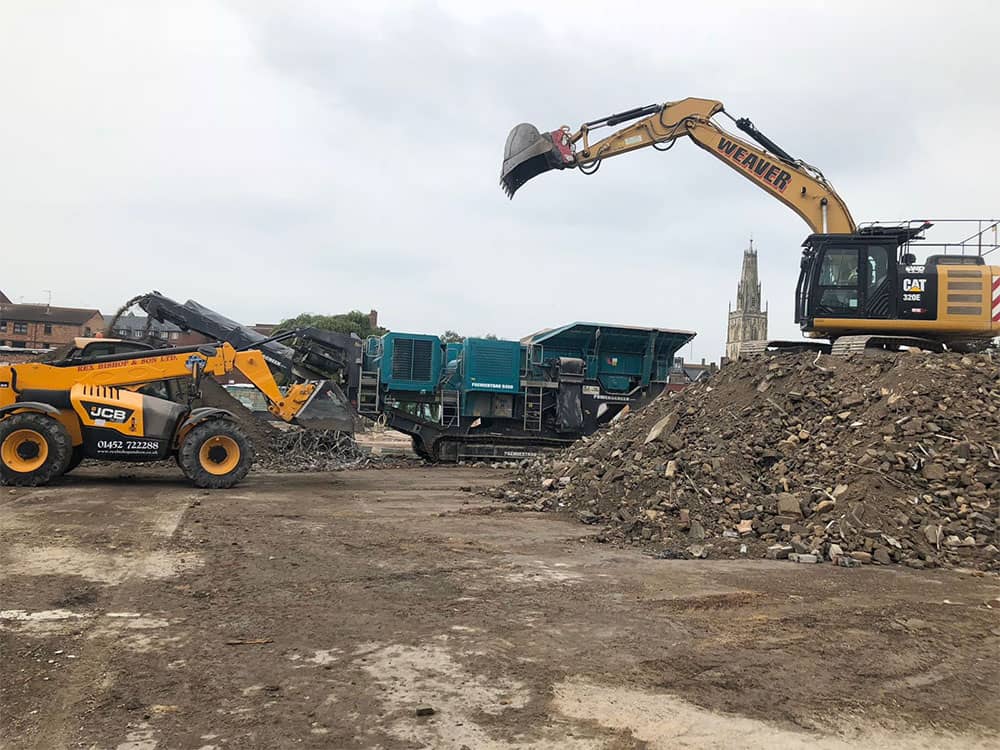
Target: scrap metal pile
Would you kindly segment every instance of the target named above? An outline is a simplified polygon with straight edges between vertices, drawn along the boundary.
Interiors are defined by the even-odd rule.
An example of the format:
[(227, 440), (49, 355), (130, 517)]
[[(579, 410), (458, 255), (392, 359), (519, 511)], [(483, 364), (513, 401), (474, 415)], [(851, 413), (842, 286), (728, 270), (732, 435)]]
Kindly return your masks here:
[(325, 472), (357, 467), (372, 463), (372, 457), (360, 450), (351, 433), (338, 430), (321, 430), (295, 428), (285, 431), (281, 431), (272, 437), (267, 452), (259, 452), (255, 465), (259, 470), (277, 472)]
[(334, 429), (307, 429), (283, 424), (279, 427), (251, 411), (214, 381), (207, 379), (202, 383), (200, 405), (227, 409), (252, 440), (255, 450), (255, 468), (260, 471), (283, 472), (332, 471), (356, 467), (370, 463), (372, 459), (359, 448), (351, 432)]
[(768, 557), (810, 562), (831, 561), (843, 565), (900, 563), (917, 568), (950, 565), (1000, 570), (998, 511), (1000, 504), (1000, 360), (993, 354), (962, 356), (906, 352), (862, 355), (844, 359), (808, 354), (755, 358), (730, 364), (711, 380), (678, 393), (664, 394), (642, 411), (624, 416), (602, 433), (559, 454), (523, 463), (520, 477), (494, 494), (536, 509), (573, 511), (584, 523), (606, 525), (599, 540), (647, 546), (661, 557), (701, 558)]

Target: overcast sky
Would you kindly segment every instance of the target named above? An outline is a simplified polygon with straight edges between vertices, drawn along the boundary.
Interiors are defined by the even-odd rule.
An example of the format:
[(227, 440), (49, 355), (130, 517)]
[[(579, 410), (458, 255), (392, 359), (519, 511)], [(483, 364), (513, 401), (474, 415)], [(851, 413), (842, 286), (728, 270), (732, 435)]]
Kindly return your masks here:
[(192, 298), (244, 322), (274, 321), (303, 312), (328, 313), (377, 308), (384, 324), (395, 330), (519, 336), (578, 319), (696, 330), (699, 336), (684, 356), (718, 358), (748, 236), (758, 248), (772, 336), (796, 337), (791, 305), (805, 225), (795, 214), (689, 142), (663, 154), (645, 150), (607, 161), (595, 177), (568, 170), (541, 175), (508, 201), (497, 185), (504, 143), (511, 126), (526, 120), (547, 131), (639, 105), (697, 96), (720, 99), (734, 116), (747, 116), (788, 151), (822, 168), (859, 220), (1000, 215), (995, 144), (1000, 112), (999, 3), (981, 1), (652, 3), (414, 2), (65, 2), (6, 0), (0, 10), (0, 220), (4, 265), (0, 288), (12, 298), (98, 308), (109, 313), (128, 297), (153, 288), (180, 300)]

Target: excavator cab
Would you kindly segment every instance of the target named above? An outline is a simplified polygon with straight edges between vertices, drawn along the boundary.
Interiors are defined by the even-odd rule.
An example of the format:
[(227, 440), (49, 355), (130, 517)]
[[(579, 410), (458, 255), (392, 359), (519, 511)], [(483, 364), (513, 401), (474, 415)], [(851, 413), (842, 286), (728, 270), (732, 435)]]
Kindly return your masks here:
[(526, 182), (536, 176), (552, 169), (562, 169), (575, 166), (575, 155), (567, 128), (545, 133), (541, 133), (533, 124), (523, 123), (512, 128), (506, 142), (500, 182), (509, 199)]
[[(933, 320), (936, 312), (936, 280), (907, 281), (908, 277), (920, 278), (926, 275), (924, 267), (915, 265), (913, 256), (908, 253), (909, 242), (923, 239), (922, 233), (933, 225), (929, 221), (919, 224), (893, 225), (889, 226), (871, 225), (850, 234), (812, 234), (804, 241), (799, 280), (796, 289), (796, 321), (804, 331), (812, 331), (816, 320), (831, 319), (883, 320), (900, 318), (912, 320)], [(908, 294), (904, 297), (896, 293), (905, 286)]]
[(857, 234), (845, 235), (812, 234), (805, 242), (796, 294), (796, 322), (805, 330), (810, 330), (816, 318), (882, 319), (889, 318), (895, 306), (891, 293), (896, 287), (898, 244), (895, 237), (869, 237)]
[(955, 349), (974, 347), (989, 340), (992, 329), (989, 308), (992, 271), (980, 254), (931, 254), (919, 261), (912, 250), (939, 246), (924, 242), (923, 232), (932, 226), (931, 222), (909, 222), (902, 225), (867, 225), (850, 234), (814, 234), (805, 239), (799, 278), (796, 289), (796, 320), (802, 331), (811, 336), (846, 341), (848, 337), (868, 339), (864, 347), (875, 345), (887, 347), (910, 346), (940, 350), (944, 346)]

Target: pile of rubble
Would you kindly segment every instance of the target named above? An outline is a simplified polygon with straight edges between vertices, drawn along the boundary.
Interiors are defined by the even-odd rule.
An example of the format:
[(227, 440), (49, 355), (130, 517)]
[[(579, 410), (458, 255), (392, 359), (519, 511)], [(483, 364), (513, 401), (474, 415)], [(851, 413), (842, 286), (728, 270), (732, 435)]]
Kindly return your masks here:
[(350, 433), (337, 430), (307, 430), (282, 423), (278, 425), (270, 422), (249, 409), (214, 380), (207, 378), (202, 381), (200, 405), (226, 409), (230, 412), (250, 439), (255, 449), (255, 470), (285, 473), (304, 472), (325, 472), (357, 467), (370, 461), (369, 457), (360, 449)]
[(650, 546), (662, 557), (773, 557), (808, 562), (830, 560), (843, 565), (901, 563), (917, 568), (951, 565), (1000, 570), (998, 507), (1000, 503), (1000, 361), (989, 354), (963, 356), (881, 352), (840, 359), (812, 354), (770, 356), (732, 363), (707, 382), (676, 393), (665, 393), (643, 410), (622, 416), (605, 430), (556, 455), (524, 463), (519, 477), (495, 495), (544, 510), (571, 510), (585, 523), (606, 525), (600, 538), (611, 542)]
[(358, 467), (370, 463), (371, 458), (359, 448), (351, 433), (337, 430), (318, 430), (293, 428), (285, 431), (276, 431), (268, 443), (258, 446), (254, 467), (258, 470), (276, 472), (326, 472)]

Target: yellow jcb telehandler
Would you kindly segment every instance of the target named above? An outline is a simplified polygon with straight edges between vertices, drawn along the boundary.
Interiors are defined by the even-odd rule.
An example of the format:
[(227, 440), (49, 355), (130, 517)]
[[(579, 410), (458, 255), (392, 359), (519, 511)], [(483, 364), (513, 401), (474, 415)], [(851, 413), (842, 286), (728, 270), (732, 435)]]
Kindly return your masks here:
[(191, 347), (131, 351), (95, 356), (73, 356), (62, 360), (0, 366), (0, 481), (7, 485), (42, 485), (70, 470), (86, 458), (113, 461), (146, 462), (174, 458), (185, 475), (199, 488), (228, 488), (247, 476), (255, 450), (230, 411), (208, 407), (199, 408), (139, 391), (145, 385), (188, 379), (192, 399), (196, 396), (202, 375), (223, 376), (237, 370), (265, 395), (270, 412), (285, 421), (322, 426), (324, 392), (331, 384), (323, 381), (295, 383), (281, 390), (259, 349), (236, 350), (229, 342)]

